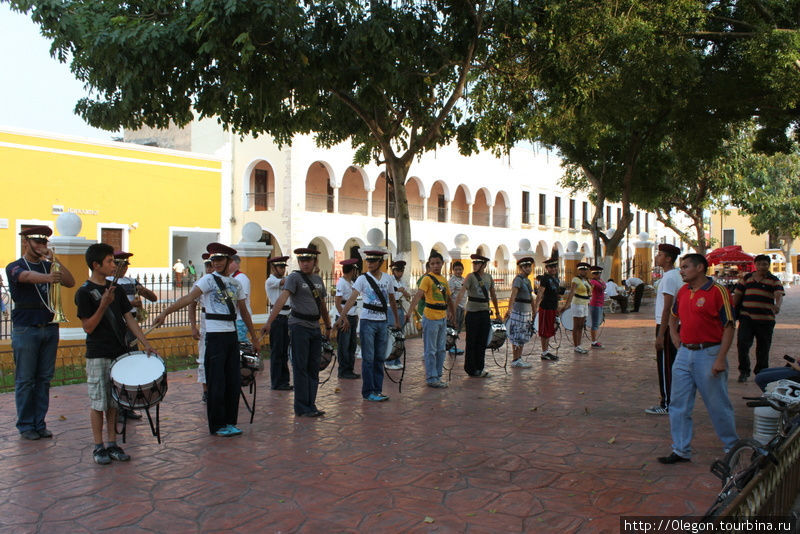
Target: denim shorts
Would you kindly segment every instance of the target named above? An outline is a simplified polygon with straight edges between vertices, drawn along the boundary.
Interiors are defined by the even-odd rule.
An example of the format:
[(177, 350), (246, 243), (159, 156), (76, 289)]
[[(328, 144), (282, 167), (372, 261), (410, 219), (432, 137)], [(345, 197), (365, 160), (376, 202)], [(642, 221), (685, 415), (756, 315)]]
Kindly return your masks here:
[(115, 407), (111, 397), (110, 371), (113, 360), (108, 358), (92, 358), (86, 360), (87, 383), (91, 409), (98, 411), (105, 412), (110, 408)]

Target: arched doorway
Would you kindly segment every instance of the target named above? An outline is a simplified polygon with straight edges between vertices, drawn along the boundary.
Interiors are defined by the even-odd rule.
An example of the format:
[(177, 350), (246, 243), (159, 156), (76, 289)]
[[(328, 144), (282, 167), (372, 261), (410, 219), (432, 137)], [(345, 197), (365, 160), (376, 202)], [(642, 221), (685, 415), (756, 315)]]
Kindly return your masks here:
[(332, 182), (333, 174), (330, 167), (327, 163), (318, 161), (311, 164), (308, 170), (305, 184), (306, 190), (305, 198), (306, 202), (306, 211), (334, 213), (334, 194)]

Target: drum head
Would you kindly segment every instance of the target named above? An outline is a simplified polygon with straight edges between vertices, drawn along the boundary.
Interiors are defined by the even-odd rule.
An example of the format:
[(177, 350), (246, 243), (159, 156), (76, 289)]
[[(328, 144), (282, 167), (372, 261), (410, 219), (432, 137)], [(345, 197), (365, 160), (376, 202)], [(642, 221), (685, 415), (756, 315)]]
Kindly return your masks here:
[(140, 351), (124, 354), (116, 359), (112, 364), (110, 371), (111, 380), (116, 383), (128, 386), (134, 386), (150, 384), (158, 380), (164, 375), (166, 368), (163, 360), (158, 355), (152, 355), (148, 357), (147, 353)]
[(539, 331), (538, 324), (539, 326), (538, 318), (539, 316), (538, 312), (534, 315), (533, 322), (533, 329), (534, 333), (538, 332)]
[(396, 330), (388, 326), (388, 331), (385, 355), (384, 361), (392, 361), (401, 357), (404, 346), (404, 336), (401, 330)]
[(561, 314), (560, 318), (562, 327), (568, 330), (573, 330), (573, 311), (572, 307), (571, 307), (564, 310)]

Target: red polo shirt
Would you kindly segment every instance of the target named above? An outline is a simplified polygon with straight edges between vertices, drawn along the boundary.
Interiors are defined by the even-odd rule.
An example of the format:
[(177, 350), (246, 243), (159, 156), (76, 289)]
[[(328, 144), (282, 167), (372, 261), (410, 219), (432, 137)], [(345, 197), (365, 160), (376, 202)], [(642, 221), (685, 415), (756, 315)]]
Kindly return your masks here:
[(697, 290), (692, 290), (687, 284), (680, 288), (676, 296), (671, 313), (680, 319), (680, 340), (684, 344), (720, 343), (726, 326), (733, 323), (734, 319), (728, 290), (708, 277), (707, 283)]

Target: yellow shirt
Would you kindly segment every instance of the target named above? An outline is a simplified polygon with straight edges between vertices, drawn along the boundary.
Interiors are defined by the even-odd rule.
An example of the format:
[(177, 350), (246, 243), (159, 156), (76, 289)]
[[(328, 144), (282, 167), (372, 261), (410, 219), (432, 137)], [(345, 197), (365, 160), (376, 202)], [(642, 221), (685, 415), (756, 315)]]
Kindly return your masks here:
[[(426, 305), (424, 311), (424, 317), (433, 320), (438, 320), (446, 318), (446, 307), (449, 296), (449, 289), (448, 284), (443, 276), (430, 273), (423, 276), (419, 284), (419, 288), (424, 292)], [(431, 308), (428, 304), (432, 304), (438, 307), (445, 306), (443, 310)], [(432, 280), (431, 276), (437, 280), (439, 288)]]
[(590, 297), (592, 289), (591, 285), (589, 281), (576, 276), (572, 279), (572, 283), (576, 285), (575, 293), (574, 293), (576, 297), (580, 297), (576, 303), (587, 304)]

